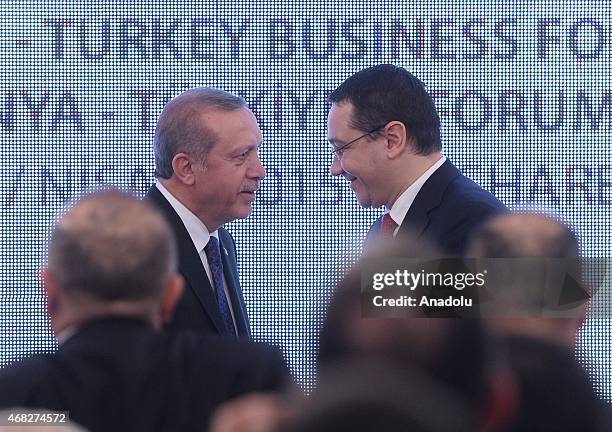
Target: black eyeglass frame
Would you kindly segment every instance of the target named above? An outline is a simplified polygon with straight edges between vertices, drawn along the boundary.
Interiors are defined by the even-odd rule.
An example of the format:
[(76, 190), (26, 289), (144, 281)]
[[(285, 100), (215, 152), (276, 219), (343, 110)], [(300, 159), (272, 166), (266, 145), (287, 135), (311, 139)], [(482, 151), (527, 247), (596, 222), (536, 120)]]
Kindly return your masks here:
[(332, 154), (336, 157), (340, 158), (344, 150), (359, 140), (367, 136), (375, 133), (385, 128), (388, 123), (383, 125), (375, 128), (352, 140), (347, 143), (341, 145), (337, 147), (332, 147)]

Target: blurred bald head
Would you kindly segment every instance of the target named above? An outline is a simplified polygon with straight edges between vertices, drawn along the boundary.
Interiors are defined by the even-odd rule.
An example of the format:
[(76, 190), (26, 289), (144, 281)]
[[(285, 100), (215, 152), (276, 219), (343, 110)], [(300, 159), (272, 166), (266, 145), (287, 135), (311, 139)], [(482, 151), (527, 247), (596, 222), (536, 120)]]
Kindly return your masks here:
[[(472, 237), (468, 250), (467, 256), (480, 258), (569, 258), (566, 270), (580, 276), (579, 246), (576, 236), (568, 226), (557, 220), (545, 215), (530, 213), (510, 213), (492, 219), (477, 230)], [(535, 318), (495, 319), (487, 320), (487, 327), (495, 333), (503, 335), (521, 335), (542, 339), (559, 344), (571, 346), (575, 343), (576, 331), (584, 319), (586, 310), (584, 304), (575, 309), (575, 318)], [(515, 308), (519, 314), (532, 304), (541, 305), (543, 287), (533, 284), (544, 279), (545, 268), (529, 269), (521, 267), (515, 269), (513, 261), (508, 261), (506, 270), (510, 280), (524, 279), (523, 284), (512, 284), (512, 300), (516, 304), (504, 304), (504, 311), (508, 312)], [(505, 292), (511, 289), (504, 286), (492, 288)]]
[(53, 230), (49, 243), (48, 263), (60, 286), (66, 293), (86, 295), (101, 301), (120, 299), (135, 299), (158, 296), (164, 282), (176, 268), (176, 253), (173, 239), (165, 220), (147, 204), (128, 194), (115, 190), (106, 190), (82, 197), (58, 221)]
[(493, 219), (484, 225), (473, 235), (467, 256), (477, 256), (495, 258), (532, 257), (571, 258), (579, 256), (579, 247), (576, 237), (569, 227), (559, 221), (544, 215), (532, 213), (508, 213)]
[[(49, 312), (56, 325), (56, 331), (94, 316), (118, 314), (144, 317), (156, 319), (165, 289), (170, 285), (180, 285), (176, 280), (177, 259), (174, 240), (166, 221), (153, 208), (129, 194), (112, 189), (91, 193), (78, 199), (68, 211), (59, 218), (51, 233), (48, 249), (48, 267), (42, 271), (43, 282), (47, 291)], [(173, 291), (181, 289), (174, 287)]]

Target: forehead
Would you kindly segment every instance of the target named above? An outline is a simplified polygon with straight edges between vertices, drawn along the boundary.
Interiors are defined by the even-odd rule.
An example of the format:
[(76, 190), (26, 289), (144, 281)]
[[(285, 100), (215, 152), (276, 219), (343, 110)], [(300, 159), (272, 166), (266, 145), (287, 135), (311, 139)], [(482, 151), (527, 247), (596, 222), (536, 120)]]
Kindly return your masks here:
[(342, 142), (351, 132), (357, 130), (352, 126), (353, 114), (353, 105), (349, 102), (342, 102), (340, 103), (333, 103), (328, 115), (328, 120), (327, 124), (328, 128), (328, 140), (332, 142)]
[(245, 107), (230, 111), (215, 109), (206, 110), (201, 114), (202, 118), (206, 125), (217, 137), (217, 142), (225, 147), (235, 147), (247, 145), (259, 145), (262, 140), (262, 135), (256, 119), (252, 112), (248, 108)]
[(342, 124), (350, 124), (352, 119), (353, 113), (353, 105), (349, 102), (342, 102), (340, 103), (333, 103), (330, 110), (328, 114), (328, 126), (331, 125), (335, 126)]

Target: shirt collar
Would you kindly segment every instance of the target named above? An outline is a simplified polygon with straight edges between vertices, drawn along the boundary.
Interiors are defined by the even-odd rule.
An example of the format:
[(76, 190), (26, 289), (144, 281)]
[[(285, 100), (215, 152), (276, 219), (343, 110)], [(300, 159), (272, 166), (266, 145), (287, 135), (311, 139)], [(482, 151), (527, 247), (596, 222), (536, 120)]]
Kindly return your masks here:
[(56, 338), (58, 342), (58, 345), (61, 346), (69, 340), (72, 336), (76, 334), (78, 327), (76, 326), (70, 326), (60, 331), (56, 336)]
[(155, 185), (177, 213), (190, 236), (198, 253), (201, 252), (208, 243), (211, 236), (218, 238), (218, 229), (211, 233), (210, 233), (205, 224), (192, 212), (166, 189), (161, 182), (157, 181)]
[(433, 174), (447, 159), (447, 158), (443, 156), (437, 161), (414, 182), (398, 197), (390, 210), (388, 210), (392, 219), (399, 227), (402, 223), (406, 215), (420, 190), (424, 184)]

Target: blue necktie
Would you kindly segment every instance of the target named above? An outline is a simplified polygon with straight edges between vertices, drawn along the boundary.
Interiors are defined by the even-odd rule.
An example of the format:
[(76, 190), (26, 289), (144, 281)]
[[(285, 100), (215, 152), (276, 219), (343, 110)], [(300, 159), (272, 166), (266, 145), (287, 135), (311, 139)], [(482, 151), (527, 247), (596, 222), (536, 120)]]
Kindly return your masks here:
[(225, 334), (236, 336), (235, 328), (233, 322), (228, 302), (225, 293), (223, 279), (223, 266), (221, 257), (219, 241), (216, 237), (210, 236), (209, 242), (205, 247), (205, 251), (213, 278), (215, 295), (217, 302), (225, 327)]

